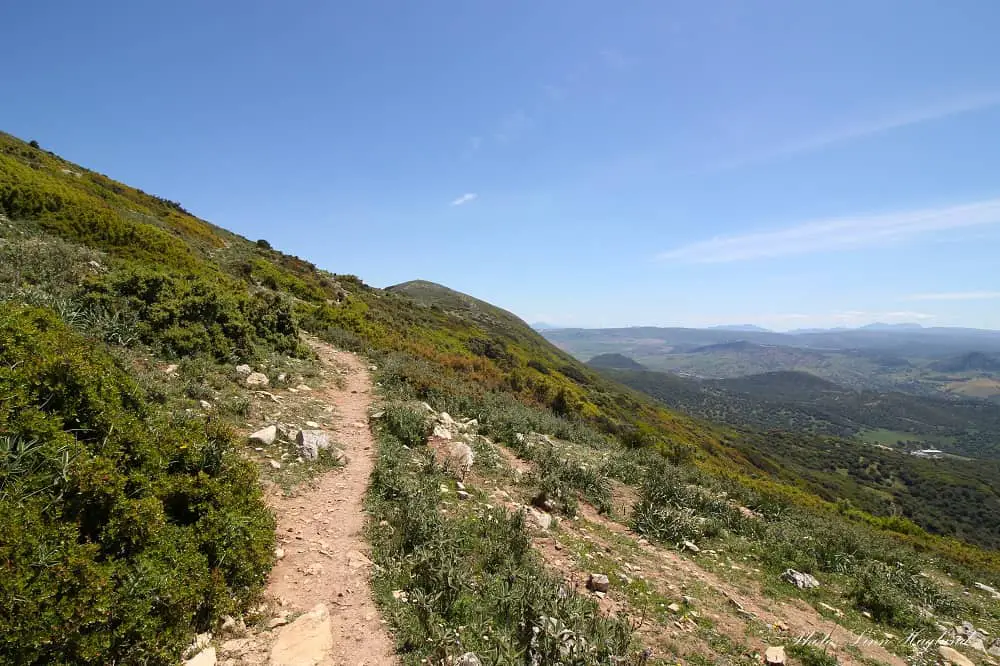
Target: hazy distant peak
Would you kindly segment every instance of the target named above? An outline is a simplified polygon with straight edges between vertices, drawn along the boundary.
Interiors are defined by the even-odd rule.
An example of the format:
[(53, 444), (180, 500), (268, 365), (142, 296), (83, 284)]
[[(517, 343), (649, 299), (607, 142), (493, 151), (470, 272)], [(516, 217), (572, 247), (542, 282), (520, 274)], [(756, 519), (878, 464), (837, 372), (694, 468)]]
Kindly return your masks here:
[(724, 330), (731, 331), (754, 332), (768, 333), (773, 332), (769, 329), (750, 324), (740, 324), (738, 325), (720, 325), (708, 327), (708, 330)]

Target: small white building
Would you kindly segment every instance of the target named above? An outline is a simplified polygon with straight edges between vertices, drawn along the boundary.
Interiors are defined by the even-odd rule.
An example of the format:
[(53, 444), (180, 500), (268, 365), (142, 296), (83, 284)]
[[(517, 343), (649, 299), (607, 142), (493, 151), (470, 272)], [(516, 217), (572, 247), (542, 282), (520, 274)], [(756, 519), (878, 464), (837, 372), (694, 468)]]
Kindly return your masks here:
[(919, 457), (928, 458), (934, 459), (941, 458), (944, 452), (942, 450), (934, 449), (924, 449), (912, 452), (912, 455)]

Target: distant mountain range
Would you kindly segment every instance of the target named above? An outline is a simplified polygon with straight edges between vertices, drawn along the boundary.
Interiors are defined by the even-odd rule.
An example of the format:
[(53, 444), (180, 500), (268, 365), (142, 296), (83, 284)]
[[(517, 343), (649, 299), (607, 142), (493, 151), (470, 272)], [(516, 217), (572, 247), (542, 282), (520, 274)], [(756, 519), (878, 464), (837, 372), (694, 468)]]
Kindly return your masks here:
[(750, 332), (759, 332), (768, 333), (773, 332), (768, 329), (759, 326), (747, 324), (741, 325), (721, 325), (709, 327), (709, 330), (743, 331)]
[(875, 324), (856, 329), (830, 329), (784, 333), (728, 327), (702, 329), (643, 327), (604, 329), (556, 329), (541, 332), (553, 343), (582, 360), (609, 355), (621, 355), (645, 368), (705, 379), (726, 379), (773, 372), (804, 371), (854, 390), (900, 391), (924, 396), (964, 396), (1000, 400), (1000, 331), (961, 328), (923, 327), (917, 324)]

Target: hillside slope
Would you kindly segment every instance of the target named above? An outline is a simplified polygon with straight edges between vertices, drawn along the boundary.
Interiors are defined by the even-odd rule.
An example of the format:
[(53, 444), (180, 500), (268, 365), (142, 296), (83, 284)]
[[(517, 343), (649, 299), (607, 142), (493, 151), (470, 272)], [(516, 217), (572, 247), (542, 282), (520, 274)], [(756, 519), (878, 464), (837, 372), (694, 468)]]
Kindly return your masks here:
[[(230, 429), (247, 421), (247, 379), (233, 368), (242, 362), (264, 371), (254, 382), (284, 382), (311, 361), (302, 331), (369, 356), (386, 401), (371, 500), (390, 529), (371, 536), (392, 573), (411, 572), (423, 595), (402, 611), (394, 587), (381, 596), (401, 637), (442, 631), (434, 645), (405, 641), (398, 646), (412, 663), (447, 657), (480, 585), (494, 585), (495, 645), (522, 657), (539, 648), (531, 627), (565, 637), (561, 627), (617, 645), (630, 645), (625, 620), (605, 623), (587, 600), (571, 597), (525, 562), (524, 514), (497, 515), (495, 521), (450, 518), (441, 508), (440, 464), (419, 454), (432, 430), (413, 406), (422, 403), (475, 420), (480, 433), (538, 464), (522, 482), (543, 509), (572, 517), (582, 501), (611, 511), (615, 483), (639, 497), (632, 525), (667, 546), (689, 539), (744, 539), (748, 557), (763, 557), (772, 583), (786, 567), (810, 567), (830, 577), (859, 612), (890, 608), (878, 621), (908, 627), (919, 621), (918, 602), (951, 621), (967, 606), (950, 606), (953, 594), (912, 579), (924, 567), (995, 583), (1000, 566), (996, 553), (925, 531), (904, 516), (914, 508), (867, 495), (866, 511), (839, 501), (838, 492), (856, 485), (850, 469), (838, 487), (819, 472), (840, 458), (807, 455), (800, 439), (777, 439), (691, 418), (592, 370), (552, 344), (510, 313), (436, 284), (415, 281), (382, 291), (276, 250), (268, 240), (250, 241), (196, 218), (177, 203), (143, 193), (5, 134), (0, 137), (0, 301), (6, 386), (32, 386), (0, 410), (5, 467), (0, 468), (0, 511), (7, 534), (30, 534), (15, 546), (0, 543), (0, 562), (17, 574), (0, 581), (0, 655), (13, 663), (173, 663), (193, 632), (217, 627), (225, 614), (247, 611), (271, 563), (272, 525), (262, 513), (251, 448), (241, 447)], [(36, 472), (30, 507), (7, 491), (25, 465)], [(42, 576), (32, 574), (46, 552), (66, 558)], [(738, 518), (726, 497), (737, 497), (761, 519)], [(978, 496), (955, 485), (954, 502), (970, 507)], [(897, 561), (907, 563), (903, 577), (879, 577)], [(502, 565), (510, 577), (468, 578)], [(816, 547), (803, 550), (801, 534), (817, 534)], [(572, 444), (565, 454), (538, 433)], [(955, 536), (978, 540), (965, 522)], [(52, 449), (34, 447), (37, 440), (57, 442)], [(791, 454), (800, 457), (796, 467), (781, 464)], [(926, 526), (946, 533), (937, 517)], [(66, 579), (79, 583), (57, 596)], [(563, 663), (593, 663), (585, 655)], [(867, 542), (892, 545), (866, 551)], [(237, 547), (252, 556), (233, 558)]]

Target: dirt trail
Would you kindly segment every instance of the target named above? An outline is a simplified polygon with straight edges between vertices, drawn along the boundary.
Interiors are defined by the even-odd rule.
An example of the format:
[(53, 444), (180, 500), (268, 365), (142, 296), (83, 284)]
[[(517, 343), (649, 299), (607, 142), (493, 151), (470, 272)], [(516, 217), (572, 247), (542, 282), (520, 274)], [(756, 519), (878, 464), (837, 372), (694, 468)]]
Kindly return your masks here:
[[(377, 449), (368, 425), (368, 412), (372, 402), (372, 384), (366, 363), (353, 354), (336, 350), (328, 345), (310, 340), (327, 374), (333, 376), (335, 367), (344, 380), (342, 389), (332, 382), (311, 392), (311, 397), (320, 399), (335, 407), (336, 419), (330, 430), (331, 439), (346, 453), (347, 465), (325, 473), (289, 497), (277, 490), (269, 494), (269, 502), (276, 515), (278, 546), (285, 552), (271, 573), (265, 595), (291, 618), (324, 603), (328, 611), (333, 646), (326, 649), (326, 657), (316, 663), (325, 666), (395, 664), (393, 644), (375, 606), (369, 585), (372, 564), (368, 558), (363, 532), (366, 517), (363, 502)], [(277, 663), (272, 648), (271, 663)], [(236, 663), (251, 663), (248, 659)]]

